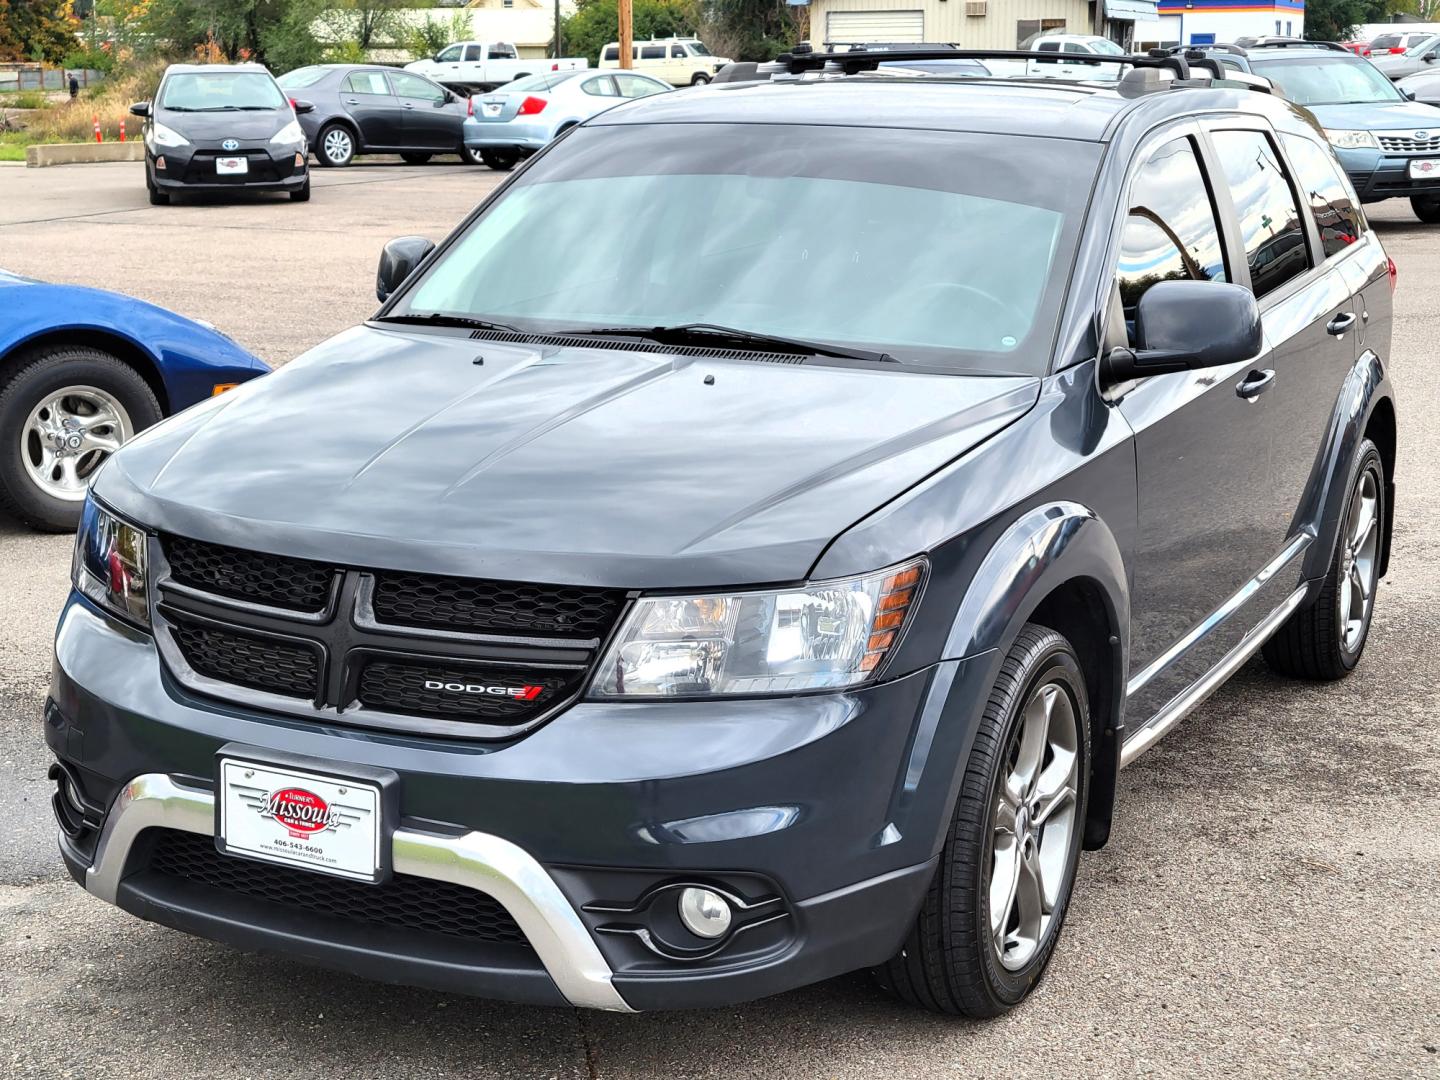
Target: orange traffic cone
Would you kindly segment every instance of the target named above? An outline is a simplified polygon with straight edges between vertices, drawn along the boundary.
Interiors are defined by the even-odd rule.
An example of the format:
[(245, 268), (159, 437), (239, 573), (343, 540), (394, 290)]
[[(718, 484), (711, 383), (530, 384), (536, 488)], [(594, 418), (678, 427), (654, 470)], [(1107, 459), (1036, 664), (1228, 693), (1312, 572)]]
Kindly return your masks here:
[(122, 117), (119, 124), (119, 141), (123, 144), (126, 140), (126, 130), (125, 119)]
[(95, 139), (97, 143), (103, 142), (103, 137), (98, 119), (98, 115), (93, 116), (93, 123)]

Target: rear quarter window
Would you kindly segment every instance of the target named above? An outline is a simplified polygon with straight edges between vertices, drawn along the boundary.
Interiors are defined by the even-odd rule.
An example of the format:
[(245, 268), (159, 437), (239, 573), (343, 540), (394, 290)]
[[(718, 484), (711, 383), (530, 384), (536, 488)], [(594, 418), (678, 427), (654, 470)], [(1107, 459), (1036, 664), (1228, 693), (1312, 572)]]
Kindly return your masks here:
[(1302, 198), (1308, 202), (1311, 213), (1321, 237), (1323, 252), (1327, 258), (1345, 251), (1365, 233), (1368, 228), (1354, 192), (1332, 154), (1313, 141), (1300, 135), (1282, 134), (1282, 143), (1293, 167)]

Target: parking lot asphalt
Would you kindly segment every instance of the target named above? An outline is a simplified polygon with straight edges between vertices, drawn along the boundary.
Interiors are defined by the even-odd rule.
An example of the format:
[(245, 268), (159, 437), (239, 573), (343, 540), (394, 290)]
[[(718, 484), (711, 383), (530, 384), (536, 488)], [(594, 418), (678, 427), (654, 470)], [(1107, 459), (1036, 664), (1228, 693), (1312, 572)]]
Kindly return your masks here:
[[(26, 533), (0, 519), (0, 1075), (23, 1077), (563, 1077), (1356, 1076), (1440, 1076), (1440, 618), (1432, 539), (1440, 532), (1440, 411), (1440, 229), (1419, 225), (1402, 202), (1371, 208), (1371, 220), (1400, 269), (1392, 369), (1400, 406), (1398, 525), (1390, 574), (1381, 587), (1370, 644), (1359, 670), (1341, 685), (1298, 684), (1271, 675), (1257, 659), (1121, 778), (1117, 823), (1108, 847), (1083, 859), (1070, 919), (1045, 982), (1024, 1006), (1001, 1020), (972, 1024), (913, 1012), (888, 1000), (858, 974), (742, 1007), (703, 1012), (626, 1016), (519, 1007), (365, 982), (276, 959), (246, 955), (133, 919), (71, 885), (55, 855), (40, 725), (53, 625), (67, 588), (70, 540)], [(149, 208), (138, 165), (0, 170), (0, 268), (126, 292), (210, 321), (272, 363), (281, 363), (372, 312), (375, 261), (385, 239), (412, 232), (439, 240), (500, 178), (484, 168), (378, 164), (316, 174), (312, 203), (273, 199)]]

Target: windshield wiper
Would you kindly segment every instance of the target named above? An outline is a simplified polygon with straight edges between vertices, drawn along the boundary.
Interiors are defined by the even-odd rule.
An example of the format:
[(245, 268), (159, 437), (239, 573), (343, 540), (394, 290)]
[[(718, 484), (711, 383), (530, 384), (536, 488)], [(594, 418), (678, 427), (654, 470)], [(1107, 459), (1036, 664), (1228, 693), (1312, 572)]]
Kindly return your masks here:
[(525, 333), (513, 325), (483, 319), (440, 312), (418, 313), (390, 315), (371, 320), (377, 322), (422, 325), (464, 327), (474, 329), (519, 333)]
[(670, 344), (708, 343), (723, 339), (740, 347), (753, 346), (797, 353), (874, 362), (897, 363), (896, 359), (888, 353), (848, 348), (828, 343), (792, 338), (708, 323), (688, 323), (667, 326), (645, 327), (634, 326), (587, 328), (558, 332), (559, 336), (629, 336)]

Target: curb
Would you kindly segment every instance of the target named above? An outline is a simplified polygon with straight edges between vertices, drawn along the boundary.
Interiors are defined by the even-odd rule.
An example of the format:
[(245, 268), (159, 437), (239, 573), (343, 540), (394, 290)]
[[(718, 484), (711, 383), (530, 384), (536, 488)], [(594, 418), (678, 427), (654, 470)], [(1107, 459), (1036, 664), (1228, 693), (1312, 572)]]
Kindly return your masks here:
[(59, 144), (35, 144), (26, 148), (26, 166), (31, 167), (44, 167), (69, 164), (143, 161), (145, 154), (144, 143), (138, 140), (129, 142)]

